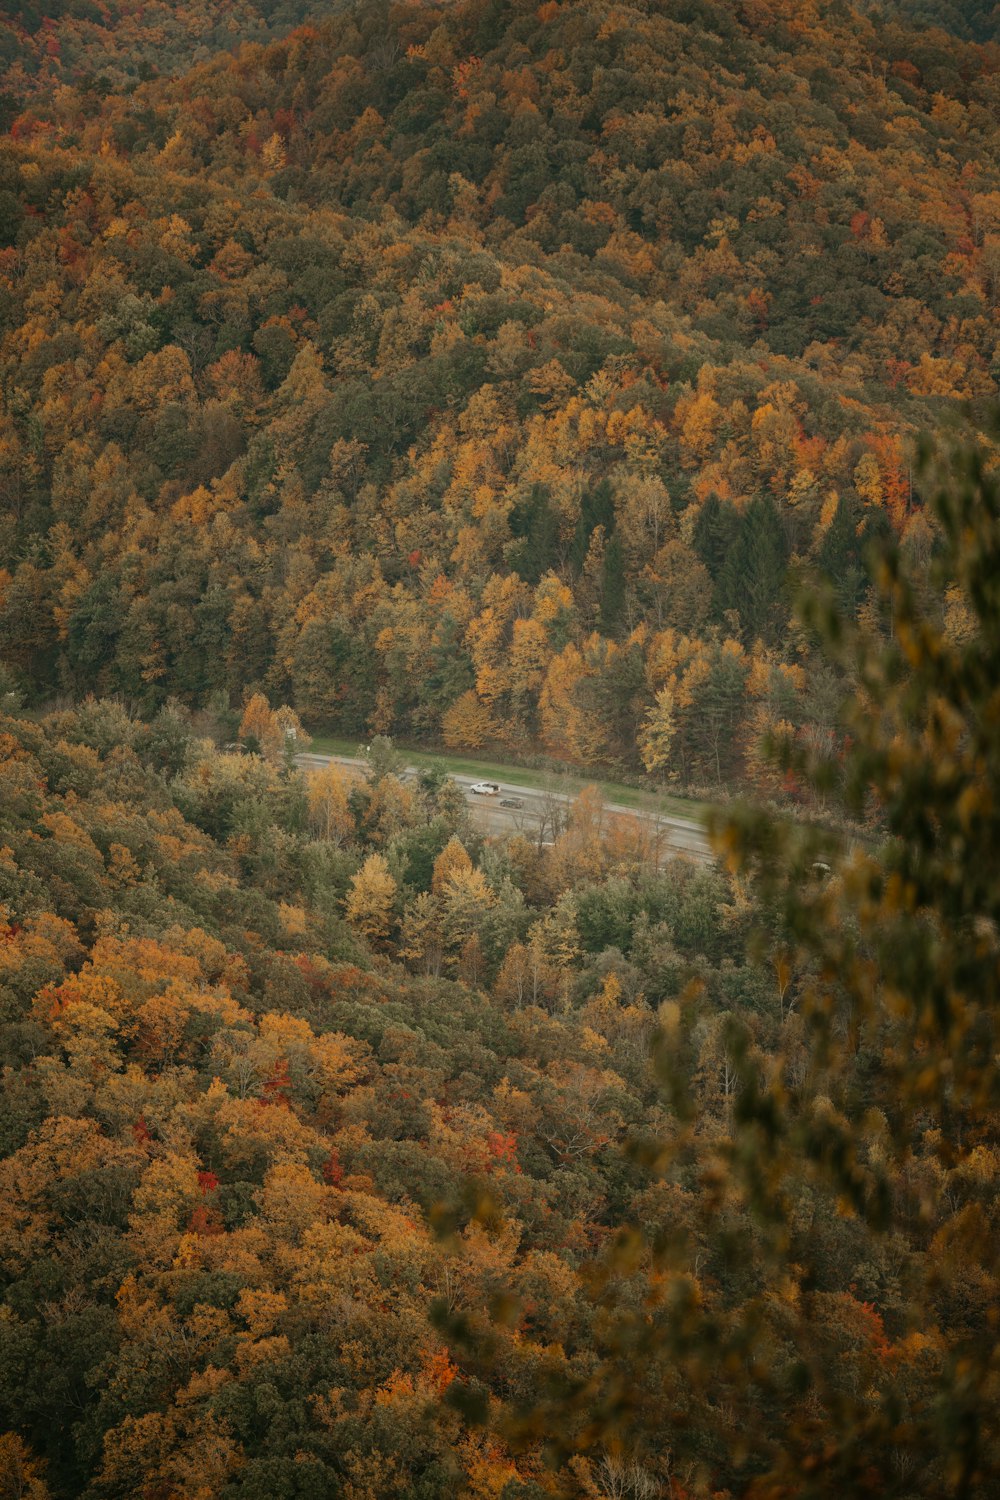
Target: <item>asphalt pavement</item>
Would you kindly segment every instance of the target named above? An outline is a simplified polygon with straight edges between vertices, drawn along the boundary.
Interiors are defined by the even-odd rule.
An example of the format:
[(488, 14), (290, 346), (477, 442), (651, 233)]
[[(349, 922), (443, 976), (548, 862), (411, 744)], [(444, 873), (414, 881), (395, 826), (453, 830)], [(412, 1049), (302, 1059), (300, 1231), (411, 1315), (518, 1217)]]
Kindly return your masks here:
[[(470, 789), (482, 778), (448, 773), (463, 790), (479, 827), (492, 834), (503, 835), (521, 832), (535, 843), (551, 844), (564, 827), (570, 807), (578, 793), (559, 790), (558, 777), (552, 777), (552, 784), (533, 787), (500, 783), (500, 791), (494, 796), (477, 795)], [(657, 859), (686, 856), (700, 863), (714, 860), (707, 836), (700, 822), (657, 811), (652, 795), (646, 808), (637, 808), (604, 801), (594, 827), (594, 836), (608, 839), (635, 831), (638, 823)], [(366, 764), (362, 758), (306, 752), (296, 758), (304, 767), (325, 765), (331, 761), (362, 774)], [(409, 774), (417, 774), (416, 768), (407, 767)], [(504, 801), (521, 806), (502, 806)]]

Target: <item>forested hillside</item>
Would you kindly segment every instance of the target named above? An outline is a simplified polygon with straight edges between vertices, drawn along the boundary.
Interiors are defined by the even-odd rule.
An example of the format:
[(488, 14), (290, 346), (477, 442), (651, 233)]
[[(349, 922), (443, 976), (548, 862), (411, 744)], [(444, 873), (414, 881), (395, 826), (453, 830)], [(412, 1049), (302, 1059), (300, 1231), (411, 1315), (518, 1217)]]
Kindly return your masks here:
[[(33, 1500), (618, 1500), (989, 1495), (1000, 1468), (994, 1430), (996, 1265), (996, 770), (983, 768), (996, 723), (963, 704), (961, 683), (996, 682), (997, 614), (959, 646), (919, 632), (904, 592), (894, 606), (914, 677), (901, 677), (899, 651), (865, 658), (884, 713), (856, 704), (856, 791), (877, 785), (898, 847), (829, 869), (832, 847), (807, 838), (797, 854), (751, 818), (729, 836), (743, 874), (651, 862), (640, 823), (604, 827), (594, 794), (582, 795), (554, 846), (480, 841), (451, 782), (400, 780), (390, 744), (374, 741), (365, 777), (295, 770), (284, 751), (287, 717), (252, 699), (238, 729), (244, 752), (223, 754), (173, 702), (146, 724), (96, 700), (35, 722), (6, 705), (0, 758), (0, 1494)], [(989, 535), (961, 572), (970, 598), (996, 588), (1000, 505), (955, 513), (951, 536)]]
[(867, 9), (878, 24), (903, 18), (910, 27), (937, 29), (960, 38), (996, 42), (1000, 33), (1000, 7), (991, 0), (864, 0), (863, 9)]
[(257, 6), (248, 0), (208, 0), (202, 4), (147, 3), (143, 0), (111, 0), (111, 4), (89, 0), (52, 0), (46, 4), (6, 5), (0, 15), (0, 121), (5, 127), (23, 99), (41, 95), (68, 83), (79, 87), (82, 94), (100, 98), (162, 73), (178, 73), (209, 56), (228, 50), (234, 51), (248, 41), (264, 41), (288, 31), (310, 14), (309, 0), (265, 0)]
[[(31, 1447), (0, 1449), (0, 1462), (43, 1460), (53, 1496), (184, 1496), (531, 1496), (545, 1473), (538, 1442), (519, 1456), (497, 1436), (503, 1409), (599, 1369), (604, 1338), (588, 1270), (629, 1218), (686, 1226), (704, 1278), (722, 1274), (729, 1295), (747, 1297), (752, 1282), (726, 1272), (691, 1184), (658, 1184), (621, 1150), (626, 1138), (669, 1128), (649, 1050), (659, 1002), (696, 977), (707, 989), (684, 1054), (710, 1122), (705, 1151), (733, 1108), (724, 1029), (734, 1004), (764, 1049), (778, 1037), (784, 1004), (773, 974), (743, 953), (750, 906), (719, 874), (680, 865), (655, 873), (626, 829), (617, 848), (593, 840), (594, 803), (584, 798), (555, 848), (482, 846), (450, 784), (405, 785), (379, 760), (352, 786), (333, 770), (303, 778), (254, 755), (219, 755), (171, 706), (146, 727), (94, 702), (40, 723), (5, 717), (0, 772), (0, 994), (5, 1071), (0, 1142), (0, 1429), (18, 1429)], [(488, 1374), (460, 1368), (428, 1312), (480, 1319), (506, 1297), (512, 1309)], [(828, 1308), (828, 1339), (864, 1337), (854, 1357), (867, 1369), (884, 1338), (869, 1300), (881, 1273)], [(492, 1431), (467, 1426), (446, 1397), (453, 1383), (494, 1407)], [(601, 1494), (601, 1445), (588, 1454), (580, 1421), (579, 1493)], [(725, 1472), (724, 1442), (700, 1423), (682, 1464), (697, 1467), (704, 1444)], [(622, 1276), (638, 1297), (650, 1268), (646, 1260)], [(488, 1193), (495, 1217), (483, 1226), (473, 1212)], [(649, 1457), (652, 1472), (669, 1463), (668, 1446)]]
[[(0, 16), (0, 1500), (993, 1500), (1000, 1491), (1000, 1046), (1000, 426), (1000, 50), (995, 6), (932, 0), (376, 0), (320, 6), (311, 0), (58, 0)], [(548, 810), (535, 835), (487, 836), (442, 770), (408, 771), (399, 744), (587, 770), (712, 803), (713, 862), (667, 860), (659, 822), (609, 810), (594, 785)], [(312, 732), (364, 741), (351, 767), (297, 760)]]
[[(977, 412), (996, 396), (1000, 231), (995, 49), (820, 4), (532, 5), (466, 1), (456, 5), (364, 5), (185, 72), (97, 89), (70, 68), (60, 89), (22, 93), (0, 159), (2, 370), (0, 648), (12, 683), (33, 702), (86, 692), (119, 693), (144, 714), (176, 695), (192, 707), (257, 691), (293, 704), (307, 725), (644, 770), (688, 784), (774, 786), (761, 767), (761, 734), (785, 724), (807, 741), (835, 739), (843, 683), (817, 662), (814, 639), (790, 623), (792, 588), (814, 568), (833, 578), (848, 615), (868, 613), (867, 542), (895, 534), (919, 577), (936, 544), (912, 465), (914, 435), (966, 402)], [(956, 601), (944, 594), (939, 609), (956, 629)]]

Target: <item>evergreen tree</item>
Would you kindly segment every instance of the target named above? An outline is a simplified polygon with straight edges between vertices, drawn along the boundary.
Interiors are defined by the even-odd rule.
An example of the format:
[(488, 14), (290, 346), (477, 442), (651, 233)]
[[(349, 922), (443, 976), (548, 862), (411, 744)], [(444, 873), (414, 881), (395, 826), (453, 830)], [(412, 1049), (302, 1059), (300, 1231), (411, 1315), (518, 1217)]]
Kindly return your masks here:
[(617, 631), (624, 613), (625, 599), (624, 554), (618, 535), (613, 535), (608, 543), (604, 560), (600, 621), (601, 630), (607, 634), (613, 634)]
[(611, 485), (604, 479), (584, 495), (579, 518), (570, 552), (570, 562), (577, 576), (582, 571), (594, 531), (599, 525), (603, 526), (605, 536), (611, 536), (615, 525), (615, 517)]
[(741, 634), (746, 645), (752, 645), (758, 638), (771, 645), (776, 643), (788, 614), (784, 602), (788, 553), (787, 543), (774, 502), (768, 497), (760, 497), (751, 502), (744, 514), (739, 534), (726, 562), (720, 582), (720, 601), (724, 611), (733, 610), (739, 614)]
[(82, 594), (69, 620), (66, 635), (66, 673), (74, 688), (85, 692), (104, 689), (118, 685), (115, 678), (116, 652), (122, 624), (123, 606), (121, 591), (113, 577), (106, 573), (94, 579)]
[(733, 547), (740, 528), (739, 516), (731, 504), (721, 502), (713, 492), (702, 505), (697, 517), (692, 538), (694, 552), (707, 570), (713, 583), (711, 617), (716, 623), (721, 623), (726, 605), (723, 598), (722, 580), (727, 560)]
[(526, 504), (515, 509), (511, 518), (511, 531), (519, 540), (510, 550), (508, 556), (511, 567), (526, 583), (537, 584), (545, 573), (554, 567), (558, 559), (558, 521), (550, 504), (548, 493), (543, 485), (535, 485)]
[(825, 534), (817, 556), (817, 565), (833, 587), (839, 607), (851, 617), (855, 614), (866, 584), (865, 572), (861, 559), (862, 546), (859, 540), (857, 507), (843, 495), (838, 503), (836, 512)]
[(695, 524), (693, 536), (694, 551), (707, 569), (714, 583), (718, 583), (739, 528), (739, 519), (733, 507), (720, 501), (717, 495), (711, 493), (700, 509)]

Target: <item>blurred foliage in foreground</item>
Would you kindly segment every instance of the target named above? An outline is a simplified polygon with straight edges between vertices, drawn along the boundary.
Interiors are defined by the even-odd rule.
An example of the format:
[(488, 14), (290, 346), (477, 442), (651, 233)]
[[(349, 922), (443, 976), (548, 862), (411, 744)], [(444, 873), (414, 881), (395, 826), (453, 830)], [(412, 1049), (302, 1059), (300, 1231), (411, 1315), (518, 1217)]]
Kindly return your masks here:
[[(786, 1020), (778, 1047), (763, 1057), (743, 1017), (727, 1017), (719, 1047), (726, 1059), (726, 1114), (711, 1120), (683, 1065), (684, 1040), (701, 1000), (697, 981), (665, 1012), (656, 1050), (675, 1122), (666, 1137), (636, 1149), (685, 1209), (622, 1232), (593, 1284), (603, 1362), (585, 1383), (552, 1386), (521, 1413), (512, 1430), (574, 1467), (579, 1444), (604, 1443), (608, 1495), (740, 1493), (756, 1497), (994, 1495), (998, 1486), (997, 1000), (1000, 969), (1000, 490), (976, 450), (957, 445), (924, 459), (941, 535), (939, 577), (959, 580), (960, 623), (946, 635), (929, 623), (895, 554), (885, 554), (878, 573), (885, 632), (848, 628), (820, 593), (805, 605), (806, 622), (860, 684), (848, 709), (852, 741), (846, 770), (789, 744), (772, 746), (775, 757), (825, 796), (836, 785), (855, 814), (876, 807), (887, 834), (879, 851), (843, 845), (802, 826), (781, 826), (749, 808), (717, 822), (716, 834), (735, 878), (754, 891), (759, 921), (751, 947), (773, 967)], [(705, 1275), (699, 1244), (714, 1243), (717, 1269)], [(719, 1491), (718, 1450), (731, 1460), (729, 1488)], [(631, 1277), (640, 1263), (647, 1274), (641, 1297)]]

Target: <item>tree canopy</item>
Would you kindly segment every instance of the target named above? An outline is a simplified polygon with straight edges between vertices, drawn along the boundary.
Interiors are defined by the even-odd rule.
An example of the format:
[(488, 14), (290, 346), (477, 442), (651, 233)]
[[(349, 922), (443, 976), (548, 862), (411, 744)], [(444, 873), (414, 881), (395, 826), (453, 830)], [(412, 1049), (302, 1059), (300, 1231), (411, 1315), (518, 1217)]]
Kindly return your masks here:
[(0, 547), (0, 650), (13, 680), (34, 704), (58, 694), (114, 693), (152, 714), (171, 696), (201, 708), (219, 693), (289, 703), (307, 727), (560, 758), (643, 775), (638, 733), (683, 652), (692, 690), (721, 642), (743, 647), (745, 683), (720, 744), (698, 745), (682, 712), (660, 777), (699, 787), (754, 785), (760, 740), (753, 660), (773, 660), (794, 687), (783, 716), (809, 737), (821, 712), (810, 691), (816, 641), (790, 627), (789, 600), (804, 569), (826, 570), (855, 614), (869, 607), (868, 542), (891, 533), (924, 565), (935, 547), (934, 521), (913, 471), (915, 436), (964, 403), (978, 416), (995, 397), (1000, 190), (992, 46), (835, 5), (610, 6), (591, 0), (542, 7), (463, 0), (459, 5), (354, 5), (267, 40), (301, 18), (277, 7), (235, 53), (169, 58), (156, 78), (109, 72), (107, 88), (88, 85), (72, 37), (98, 48), (104, 24), (71, 7), (17, 33), (54, 39), (22, 77), (0, 157), (0, 490), (8, 523)]

